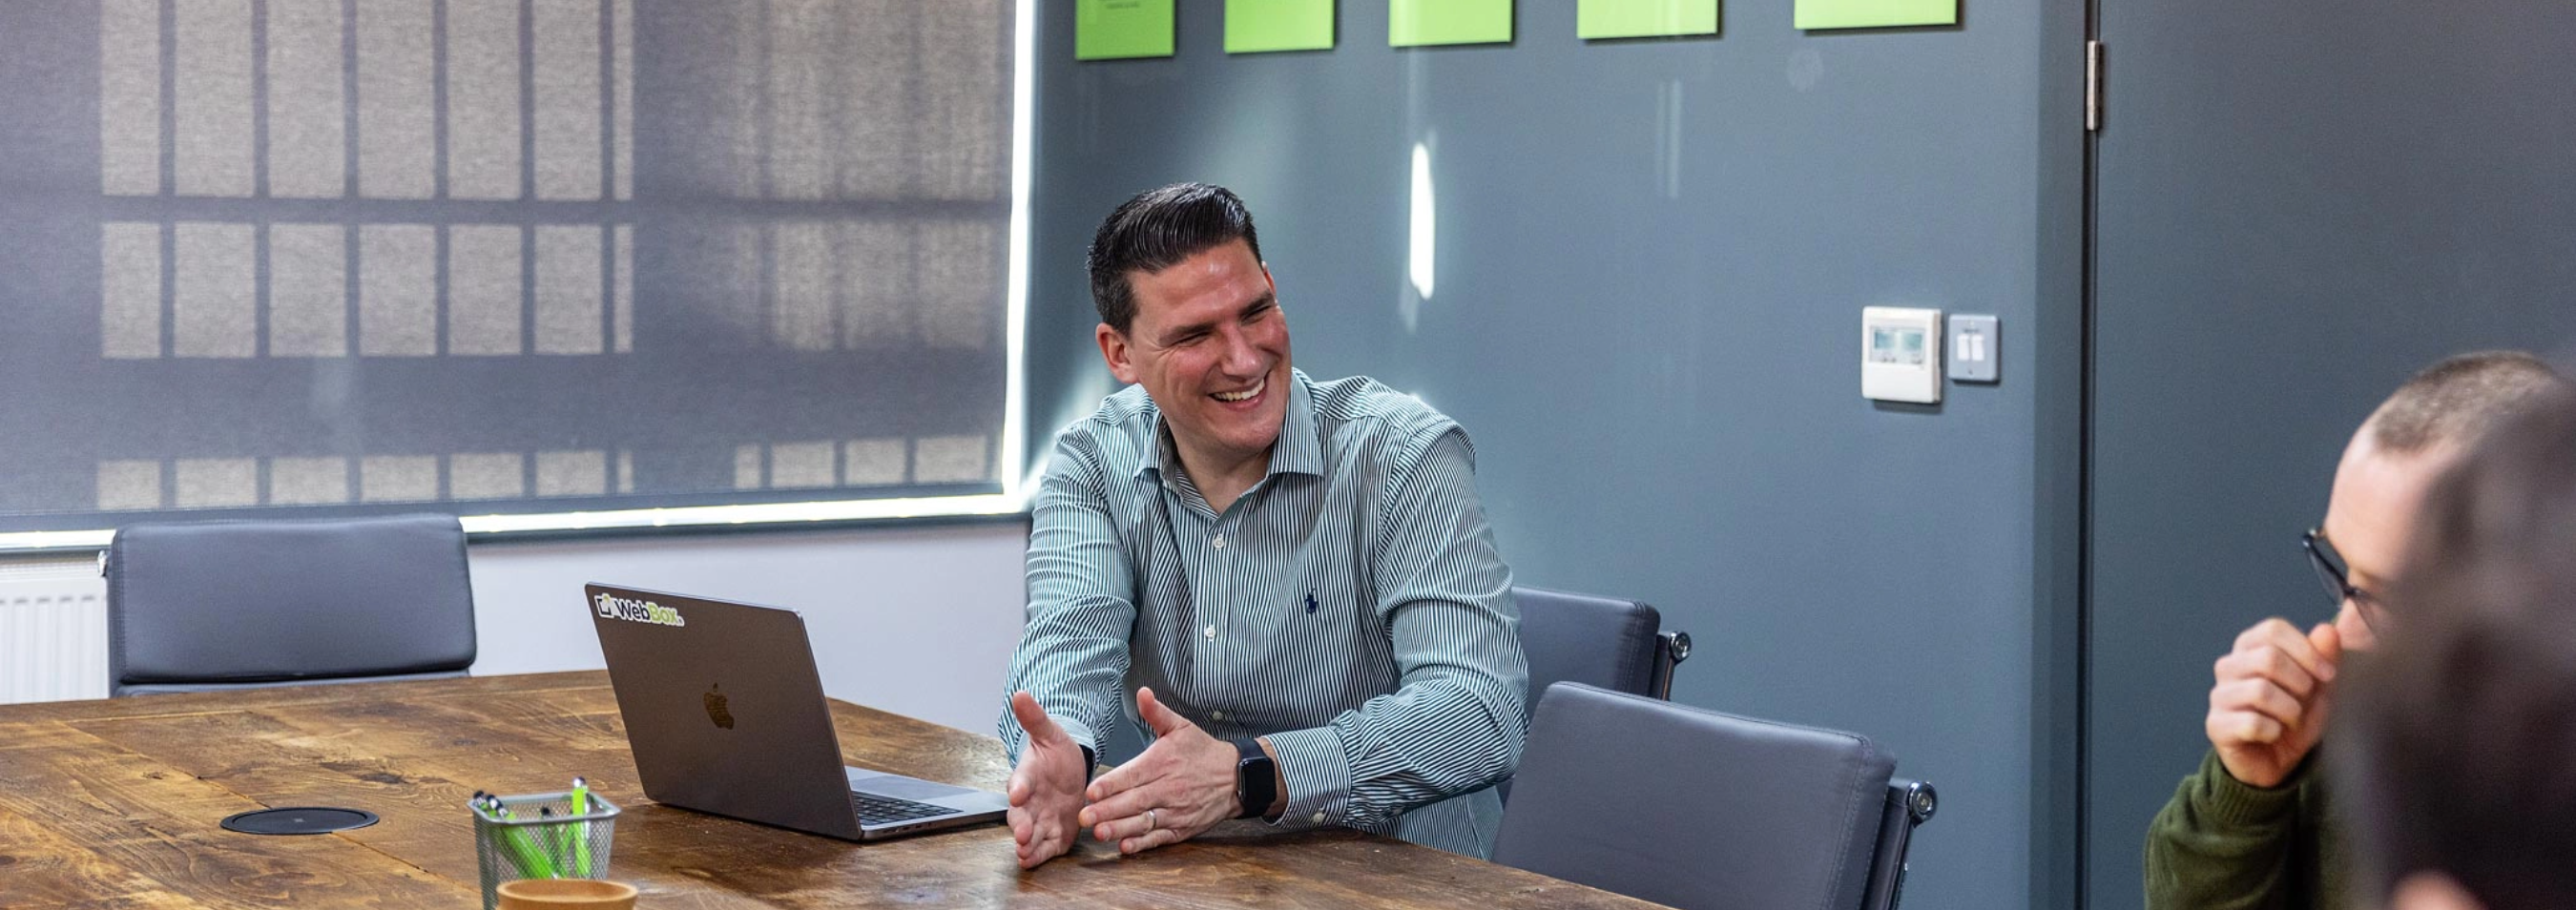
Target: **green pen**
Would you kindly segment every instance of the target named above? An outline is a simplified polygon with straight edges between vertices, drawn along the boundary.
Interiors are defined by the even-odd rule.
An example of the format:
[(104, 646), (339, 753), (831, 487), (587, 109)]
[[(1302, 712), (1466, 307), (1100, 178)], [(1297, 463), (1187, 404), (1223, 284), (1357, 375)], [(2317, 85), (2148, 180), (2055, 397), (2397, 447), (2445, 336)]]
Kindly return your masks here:
[(570, 837), (569, 824), (556, 824), (557, 818), (549, 807), (540, 807), (537, 839), (544, 847), (551, 861), (560, 861), (563, 865), (563, 871), (577, 878), (579, 873), (572, 866), (572, 853), (569, 847)]
[[(505, 848), (512, 854), (512, 860), (523, 878), (559, 878), (552, 865), (525, 832), (514, 826), (504, 825), (501, 833)], [(484, 813), (495, 820), (505, 822), (514, 820), (514, 813), (496, 796), (488, 796)]]
[[(569, 829), (573, 842), (572, 860), (578, 876), (588, 878), (593, 874), (590, 852), (588, 848), (588, 824), (585, 819)], [(572, 781), (570, 801), (572, 814), (577, 818), (586, 818), (589, 810), (586, 779), (577, 775)]]
[[(557, 871), (547, 851), (538, 846), (537, 840), (527, 830), (515, 826), (508, 828), (508, 833), (516, 842), (526, 861), (522, 863), (522, 872), (530, 877), (555, 878), (562, 877)], [(515, 813), (504, 805), (503, 816), (505, 820), (515, 820)]]

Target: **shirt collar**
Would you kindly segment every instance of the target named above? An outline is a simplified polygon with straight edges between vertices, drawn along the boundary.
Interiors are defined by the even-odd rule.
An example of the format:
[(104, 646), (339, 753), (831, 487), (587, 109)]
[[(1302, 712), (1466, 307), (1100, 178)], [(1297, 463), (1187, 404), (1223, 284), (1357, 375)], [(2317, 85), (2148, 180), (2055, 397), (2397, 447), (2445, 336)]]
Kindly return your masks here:
[[(1315, 418), (1309, 378), (1301, 371), (1291, 368), (1289, 388), (1290, 394), (1280, 435), (1275, 443), (1265, 476), (1293, 473), (1321, 476), (1323, 472), (1322, 446)], [(1160, 410), (1155, 407), (1149, 430), (1154, 444), (1141, 456), (1132, 476), (1141, 477), (1153, 470), (1163, 477), (1181, 477), (1180, 462), (1168, 427)]]

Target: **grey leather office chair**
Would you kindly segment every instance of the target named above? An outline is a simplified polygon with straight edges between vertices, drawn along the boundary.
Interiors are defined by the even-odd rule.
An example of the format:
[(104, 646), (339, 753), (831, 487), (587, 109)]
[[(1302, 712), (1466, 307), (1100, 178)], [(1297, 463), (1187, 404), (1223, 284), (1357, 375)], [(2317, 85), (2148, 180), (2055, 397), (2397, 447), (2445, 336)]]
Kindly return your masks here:
[[(1636, 601), (1528, 587), (1514, 587), (1513, 593), (1521, 618), (1521, 635), (1529, 672), (1525, 720), (1534, 714), (1538, 701), (1549, 685), (1558, 682), (1578, 682), (1615, 691), (1669, 699), (1674, 671), (1689, 656), (1691, 641), (1684, 631), (1660, 632), (1660, 612), (1651, 605)], [(1513, 783), (1508, 778), (1496, 787), (1507, 806)]]
[(1740, 717), (1580, 684), (1557, 684), (1547, 689), (1520, 769), (1518, 793), (1505, 815), (1493, 857), (1498, 862), (1680, 908), (1803, 908), (1891, 910), (1899, 898), (1911, 829), (1931, 816), (1937, 801), (1929, 785), (1891, 778), (1896, 759), (1858, 735)]
[(1546, 686), (1555, 682), (1579, 682), (1608, 689), (1669, 699), (1673, 671), (1689, 655), (1690, 637), (1682, 632), (1659, 632), (1660, 614), (1653, 606), (1637, 601), (1529, 587), (1514, 587), (1513, 594), (1521, 615), (1522, 639), (1530, 670), (1531, 711)]
[(462, 528), (452, 515), (410, 515), (342, 520), (138, 524), (119, 529), (107, 555), (111, 695), (216, 690), (330, 682), (463, 676), (475, 657), (474, 617)]

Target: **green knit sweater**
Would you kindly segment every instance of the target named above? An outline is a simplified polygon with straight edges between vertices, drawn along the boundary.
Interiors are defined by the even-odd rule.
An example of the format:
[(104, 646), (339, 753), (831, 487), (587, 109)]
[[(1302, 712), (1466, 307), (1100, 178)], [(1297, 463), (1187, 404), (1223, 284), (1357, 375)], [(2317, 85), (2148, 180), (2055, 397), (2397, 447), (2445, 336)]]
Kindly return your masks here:
[(2145, 904), (2148, 910), (2333, 910), (2344, 906), (2350, 869), (2340, 832), (2332, 825), (2321, 749), (2314, 752), (2277, 787), (2259, 788), (2238, 781), (2226, 771), (2213, 749), (2196, 774), (2186, 778), (2151, 824), (2145, 851)]

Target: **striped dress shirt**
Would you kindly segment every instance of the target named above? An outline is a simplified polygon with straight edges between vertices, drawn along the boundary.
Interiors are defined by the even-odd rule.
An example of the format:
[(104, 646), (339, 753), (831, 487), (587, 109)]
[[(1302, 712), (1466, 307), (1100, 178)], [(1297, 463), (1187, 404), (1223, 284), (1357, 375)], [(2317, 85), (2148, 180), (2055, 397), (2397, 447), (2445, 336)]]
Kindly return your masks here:
[[(1277, 756), (1289, 803), (1277, 826), (1344, 825), (1471, 855), (1488, 854), (1501, 809), (1489, 785), (1514, 771), (1523, 742), (1527, 674), (1510, 579), (1473, 485), (1471, 445), (1458, 425), (1418, 400), (1361, 377), (1319, 384), (1294, 370), (1285, 419), (1265, 476), (1218, 515), (1183, 471), (1156, 408), (1140, 386), (1125, 389), (1060, 434), (1033, 509), (1026, 625), (1010, 670), (1009, 690), (1027, 689), (1073, 739), (1103, 752), (1115, 724), (1138, 724), (1132, 693), (1141, 685), (1217, 739), (1267, 736)], [(999, 731), (1015, 763), (1026, 737), (1005, 706)]]

